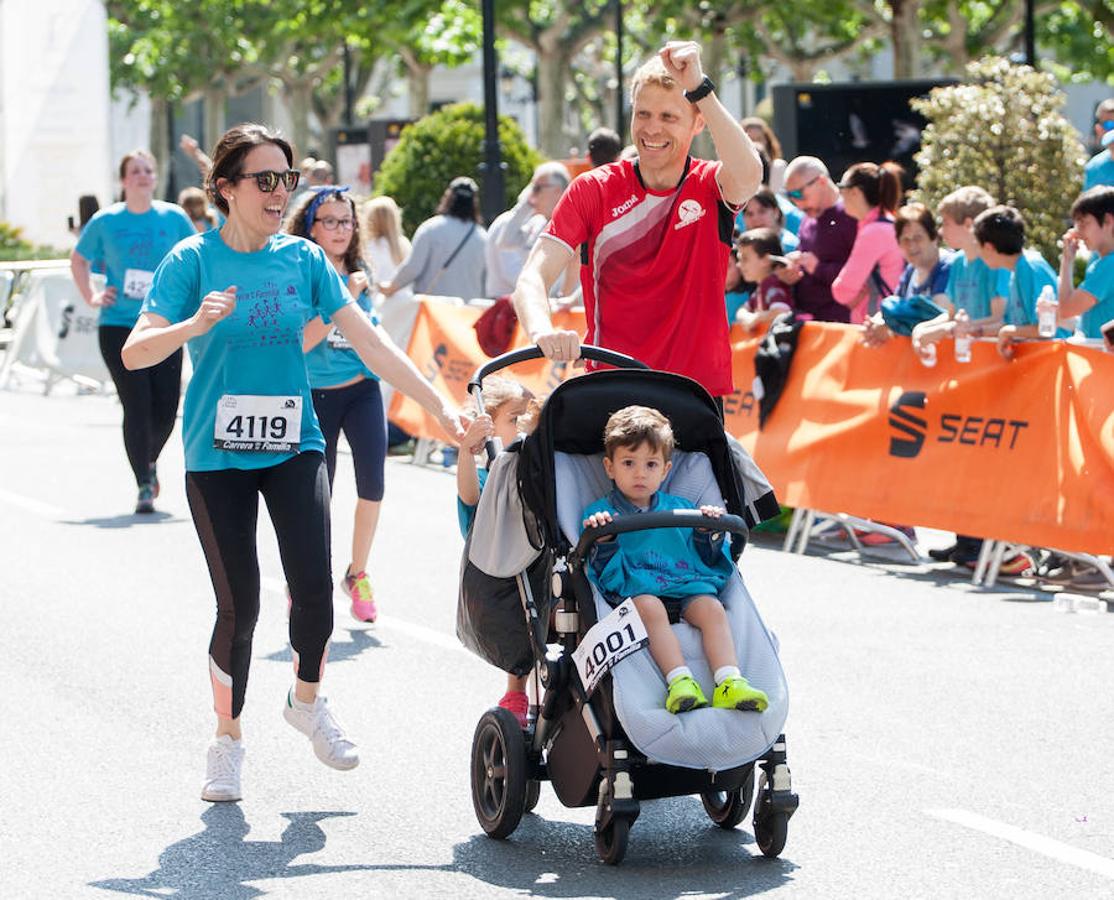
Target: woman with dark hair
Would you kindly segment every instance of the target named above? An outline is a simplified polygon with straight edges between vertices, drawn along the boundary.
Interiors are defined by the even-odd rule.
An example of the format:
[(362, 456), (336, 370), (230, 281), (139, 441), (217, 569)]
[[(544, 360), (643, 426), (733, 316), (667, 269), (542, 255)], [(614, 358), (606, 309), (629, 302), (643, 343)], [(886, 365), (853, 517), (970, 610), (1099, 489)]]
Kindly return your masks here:
[[(364, 364), (341, 333), (324, 317), (317, 317), (306, 326), (303, 341), (314, 407), (325, 439), (325, 455), (330, 487), (335, 477), (337, 445), (342, 427), (352, 454), (358, 497), (356, 506), (350, 562), (342, 579), (354, 619), (374, 623), (378, 613), (366, 568), (379, 517), (384, 490), (385, 461), (387, 450), (387, 424), (378, 376)], [(290, 216), (285, 231), (308, 238), (322, 247), (336, 272), (346, 280), (348, 291), (364, 314), (370, 318), (384, 352), (395, 356), (404, 367), (410, 360), (394, 343), (373, 314), (367, 267), (361, 255), (361, 234), (356, 208), (346, 186), (311, 187)]]
[(894, 217), (902, 199), (902, 168), (890, 161), (882, 165), (866, 162), (850, 166), (837, 186), (847, 214), (859, 221), (857, 235), (848, 259), (831, 285), (832, 298), (851, 309), (850, 322), (857, 325), (876, 311), (880, 300), (891, 295), (906, 265), (897, 242), (894, 224)]
[(357, 305), (320, 246), (297, 236), (279, 233), (287, 203), (299, 180), (290, 143), (261, 125), (239, 124), (225, 133), (216, 146), (206, 188), (227, 222), (219, 229), (197, 234), (175, 247), (155, 272), (143, 309), (122, 353), (129, 370), (154, 366), (189, 342), (194, 372), (186, 396), (183, 421), (187, 498), (216, 592), (217, 620), (209, 646), (209, 665), (217, 718), (216, 736), (209, 748), (202, 798), (214, 802), (240, 799), (241, 720), (261, 583), (255, 538), (260, 493), (267, 503), (292, 600), (289, 626), (296, 678), (284, 701), (284, 719), (309, 738), (320, 761), (336, 769), (351, 769), (359, 763), (358, 753), (318, 691), (333, 625), (328, 476), (324, 456), (325, 444), (312, 402), (302, 345), (304, 328), (314, 319), (327, 316), (351, 344), (361, 360), (420, 401), (455, 440), (464, 434), (457, 411), (425, 382), (416, 368), (387, 351), (375, 328)]
[[(196, 232), (189, 218), (179, 206), (153, 199), (157, 181), (155, 158), (146, 150), (136, 150), (124, 156), (119, 165), (123, 199), (96, 213), (85, 225), (71, 257), (71, 274), (84, 301), (99, 311), (98, 340), (102, 356), (112, 378), (123, 409), (123, 436), (126, 454), (137, 485), (136, 513), (152, 513), (159, 488), (155, 464), (175, 425), (181, 386), (181, 353), (172, 353), (159, 365), (141, 372), (130, 372), (121, 361), (121, 350), (135, 323), (155, 269), (176, 243)], [(107, 276), (105, 289), (96, 292), (90, 279), (94, 265)]]
[(762, 187), (746, 204), (738, 215), (742, 220), (742, 230), (747, 231), (759, 228), (770, 228), (778, 232), (780, 243), (785, 254), (798, 248), (799, 242), (796, 235), (786, 228), (786, 218), (775, 194), (769, 187)]
[(763, 118), (756, 116), (742, 118), (740, 125), (749, 138), (758, 146), (764, 149), (770, 161), (768, 178), (763, 181), (776, 193), (781, 191), (784, 186), (784, 177), (787, 163), (783, 156), (782, 148), (779, 140), (770, 126)]
[(391, 280), (380, 284), (381, 291), (388, 297), (412, 283), (416, 294), (447, 294), (467, 300), (484, 296), (485, 249), (487, 237), (485, 229), (479, 224), (478, 187), (470, 177), (458, 177), (452, 181), (442, 196), (435, 215), (421, 224), (415, 232), (411, 253)]

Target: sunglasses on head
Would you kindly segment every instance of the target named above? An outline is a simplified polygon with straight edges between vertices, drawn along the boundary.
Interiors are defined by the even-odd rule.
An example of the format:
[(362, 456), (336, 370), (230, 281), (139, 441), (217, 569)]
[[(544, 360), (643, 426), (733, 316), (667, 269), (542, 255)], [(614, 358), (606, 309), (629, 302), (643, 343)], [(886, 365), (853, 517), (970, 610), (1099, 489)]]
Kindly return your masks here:
[(786, 190), (786, 196), (792, 200), (798, 200), (803, 199), (804, 191), (819, 179), (822, 176), (818, 174), (799, 188), (794, 190)]
[(246, 178), (254, 178), (258, 188), (261, 192), (270, 193), (276, 189), (281, 181), (289, 193), (297, 187), (300, 180), (301, 174), (299, 170), (289, 169), (283, 172), (270, 170), (248, 173), (242, 173), (233, 177), (233, 182)]

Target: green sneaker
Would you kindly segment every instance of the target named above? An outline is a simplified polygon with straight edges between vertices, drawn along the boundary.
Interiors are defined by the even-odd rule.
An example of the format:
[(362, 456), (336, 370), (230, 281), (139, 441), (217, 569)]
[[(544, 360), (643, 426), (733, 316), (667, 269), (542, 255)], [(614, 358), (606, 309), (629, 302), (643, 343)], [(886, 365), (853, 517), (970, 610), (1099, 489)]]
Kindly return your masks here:
[(733, 709), (762, 712), (768, 707), (768, 697), (764, 692), (749, 685), (746, 679), (740, 676), (727, 678), (717, 686), (713, 694), (713, 708)]
[(673, 680), (669, 686), (665, 705), (668, 712), (675, 714), (708, 706), (708, 702), (702, 691), (698, 682), (690, 676), (682, 675)]

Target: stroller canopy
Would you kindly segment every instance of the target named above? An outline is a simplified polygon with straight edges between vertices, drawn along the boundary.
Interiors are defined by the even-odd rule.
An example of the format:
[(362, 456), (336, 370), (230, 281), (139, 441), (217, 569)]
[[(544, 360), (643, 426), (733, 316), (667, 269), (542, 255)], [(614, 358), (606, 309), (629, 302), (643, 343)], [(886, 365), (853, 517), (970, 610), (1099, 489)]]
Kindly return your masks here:
[[(525, 507), (537, 517), (545, 533), (545, 542), (552, 548), (566, 545), (557, 521), (554, 453), (596, 454), (603, 453), (603, 433), (608, 417), (618, 410), (634, 404), (654, 407), (670, 419), (678, 450), (703, 452), (709, 459), (729, 513), (744, 516), (744, 498), (716, 403), (701, 385), (685, 377), (665, 372), (629, 369), (600, 371), (573, 378), (557, 386), (544, 405), (535, 431), (522, 442), (518, 469), (519, 489)], [(732, 552), (735, 557), (742, 549), (741, 540)]]

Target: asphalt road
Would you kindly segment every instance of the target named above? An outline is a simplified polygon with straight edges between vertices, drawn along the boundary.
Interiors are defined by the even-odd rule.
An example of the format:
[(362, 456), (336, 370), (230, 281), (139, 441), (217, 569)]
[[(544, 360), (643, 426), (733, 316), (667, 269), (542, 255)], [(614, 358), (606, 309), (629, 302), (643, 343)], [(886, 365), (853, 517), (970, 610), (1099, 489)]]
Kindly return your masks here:
[[(279, 714), (291, 673), (278, 554), (265, 515), (259, 532), (264, 594), (245, 712), (244, 801), (210, 806), (198, 798), (213, 721), (205, 658), (213, 612), (212, 592), (184, 499), (180, 439), (176, 434), (164, 457), (158, 516), (136, 518), (114, 400), (99, 396), (40, 396), (30, 388), (0, 394), (0, 673), (6, 700), (0, 738), (0, 898), (59, 898), (125, 895), (189, 898), (314, 897), (564, 897), (1041, 898), (1114, 897), (1114, 693), (1114, 617), (1014, 583), (985, 593), (937, 567), (860, 562), (849, 552), (790, 557), (768, 542), (748, 548), (741, 565), (752, 593), (780, 641), (792, 696), (787, 735), (794, 785), (802, 801), (780, 861), (761, 858), (746, 822), (732, 833), (712, 827), (696, 797), (645, 803), (624, 865), (609, 869), (595, 859), (591, 810), (565, 810), (546, 786), (539, 805), (507, 842), (486, 839), (473, 816), (468, 781), (469, 748), (477, 719), (502, 693), (502, 676), (460, 648), (452, 632), (460, 544), (449, 473), (391, 461), (382, 524), (370, 566), (384, 616), (372, 629), (353, 622), (340, 595), (325, 690), (362, 751), (361, 767), (345, 774), (325, 768)], [(334, 506), (335, 571), (346, 561), (354, 492), (350, 468), (342, 458)]]

